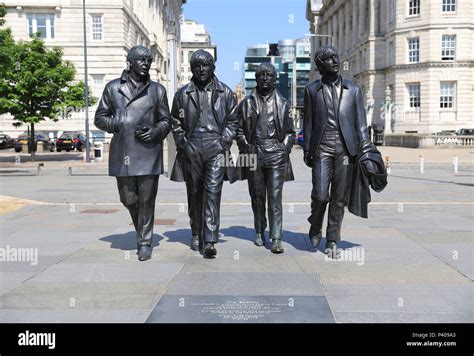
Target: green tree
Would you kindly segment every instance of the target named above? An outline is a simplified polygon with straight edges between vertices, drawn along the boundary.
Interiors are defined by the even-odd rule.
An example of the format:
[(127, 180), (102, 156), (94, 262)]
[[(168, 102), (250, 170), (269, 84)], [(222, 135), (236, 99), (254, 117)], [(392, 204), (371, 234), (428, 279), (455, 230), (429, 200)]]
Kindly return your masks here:
[[(13, 63), (11, 53), (15, 44), (12, 36), (11, 31), (8, 27), (4, 29), (0, 29), (0, 77), (4, 78), (4, 74), (7, 70), (7, 68), (11, 67)], [(5, 22), (4, 18), (6, 14), (5, 4), (0, 4), (0, 26), (3, 26)]]
[[(30, 144), (32, 157), (34, 161), (35, 141), (35, 124), (47, 119), (55, 121), (70, 116), (72, 111), (76, 111), (85, 107), (84, 90), (84, 83), (75, 81), (75, 68), (73, 64), (62, 59), (63, 53), (62, 48), (58, 47), (50, 49), (46, 48), (43, 41), (39, 38), (39, 34), (35, 34), (30, 41), (21, 41), (15, 44), (8, 29), (4, 29), (0, 35), (0, 46), (0, 52), (7, 57), (2, 62), (2, 69), (0, 73), (0, 114), (11, 114), (14, 119), (13, 126), (19, 126), (23, 123), (29, 124), (31, 128), (30, 133)], [(93, 105), (98, 99), (89, 94), (89, 104)]]

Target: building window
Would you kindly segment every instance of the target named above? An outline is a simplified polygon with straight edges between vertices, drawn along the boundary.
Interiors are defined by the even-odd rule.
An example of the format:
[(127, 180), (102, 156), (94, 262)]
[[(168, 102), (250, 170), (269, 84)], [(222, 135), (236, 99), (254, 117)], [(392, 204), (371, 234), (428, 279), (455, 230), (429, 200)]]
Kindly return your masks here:
[(407, 85), (408, 87), (408, 94), (409, 98), (408, 105), (409, 103), (409, 108), (419, 108), (420, 106), (420, 84), (418, 83), (412, 83)]
[(94, 74), (92, 75), (93, 83), (96, 86), (102, 86), (104, 82), (104, 79), (105, 75), (101, 74)]
[(453, 82), (441, 82), (440, 85), (440, 108), (453, 108), (454, 106), (454, 99), (455, 83)]
[(417, 36), (416, 38), (412, 38), (408, 39), (408, 62), (411, 63), (418, 63), (419, 61), (419, 39)]
[(416, 16), (420, 14), (420, 0), (408, 0), (408, 15), (411, 16)]
[(443, 35), (442, 38), (442, 42), (441, 59), (444, 60), (454, 60), (455, 58), (456, 37), (456, 35)]
[(92, 15), (92, 39), (95, 40), (102, 40), (103, 38), (103, 32), (102, 15)]
[(442, 3), (442, 11), (445, 12), (455, 12), (456, 10), (456, 0), (443, 0)]
[(30, 36), (38, 32), (40, 33), (39, 37), (43, 39), (51, 39), (55, 38), (54, 23), (54, 14), (48, 14), (43, 13), (43, 14), (27, 14), (28, 22), (28, 30)]

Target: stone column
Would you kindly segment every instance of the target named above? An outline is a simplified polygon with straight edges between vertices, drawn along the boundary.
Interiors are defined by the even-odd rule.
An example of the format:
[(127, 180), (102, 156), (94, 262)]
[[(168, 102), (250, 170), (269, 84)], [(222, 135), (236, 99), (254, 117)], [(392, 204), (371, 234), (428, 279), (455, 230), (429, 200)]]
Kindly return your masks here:
[(377, 15), (376, 10), (376, 0), (368, 0), (369, 2), (369, 11), (370, 13), (366, 15), (369, 16), (369, 32), (370, 36), (374, 36), (375, 35), (376, 27), (376, 19)]
[(333, 46), (337, 48), (338, 50), (339, 44), (339, 35), (337, 32), (337, 13), (335, 13), (331, 19), (333, 35)]
[(364, 33), (365, 33), (366, 13), (366, 1), (368, 0), (358, 0), (359, 2), (359, 27), (358, 36), (360, 40), (362, 38)]
[(351, 33), (351, 26), (352, 26), (350, 22), (351, 18), (351, 6), (349, 2), (347, 2), (345, 6), (345, 20), (346, 24), (345, 31), (345, 46), (348, 51), (351, 46), (351, 42), (352, 40)]
[(356, 45), (358, 41), (358, 0), (352, 0), (352, 45)]
[(339, 27), (338, 44), (339, 48), (338, 49), (340, 53), (341, 53), (345, 52), (346, 48), (345, 43), (345, 39), (344, 26), (343, 28), (344, 22), (344, 7), (340, 7), (337, 13), (337, 19)]

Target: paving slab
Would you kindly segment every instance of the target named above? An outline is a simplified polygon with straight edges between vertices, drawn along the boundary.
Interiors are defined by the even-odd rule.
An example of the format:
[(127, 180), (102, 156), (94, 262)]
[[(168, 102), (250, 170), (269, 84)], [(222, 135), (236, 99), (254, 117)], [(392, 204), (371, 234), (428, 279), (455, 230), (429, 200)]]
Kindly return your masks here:
[(170, 284), (167, 291), (167, 295), (260, 295), (315, 296), (323, 296), (324, 294), (321, 284), (317, 275), (313, 273), (208, 273), (182, 272), (177, 275)]

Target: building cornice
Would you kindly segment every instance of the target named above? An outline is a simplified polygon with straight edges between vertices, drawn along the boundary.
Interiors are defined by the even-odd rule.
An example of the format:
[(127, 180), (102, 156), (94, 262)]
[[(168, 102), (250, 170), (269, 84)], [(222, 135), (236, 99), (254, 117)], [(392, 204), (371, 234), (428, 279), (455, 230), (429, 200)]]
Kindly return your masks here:
[(415, 69), (434, 68), (456, 68), (460, 67), (467, 68), (474, 68), (474, 61), (469, 61), (447, 62), (440, 62), (425, 62), (413, 64), (408, 64), (392, 65), (383, 69), (384, 71), (397, 70), (403, 70), (410, 69), (417, 70)]

